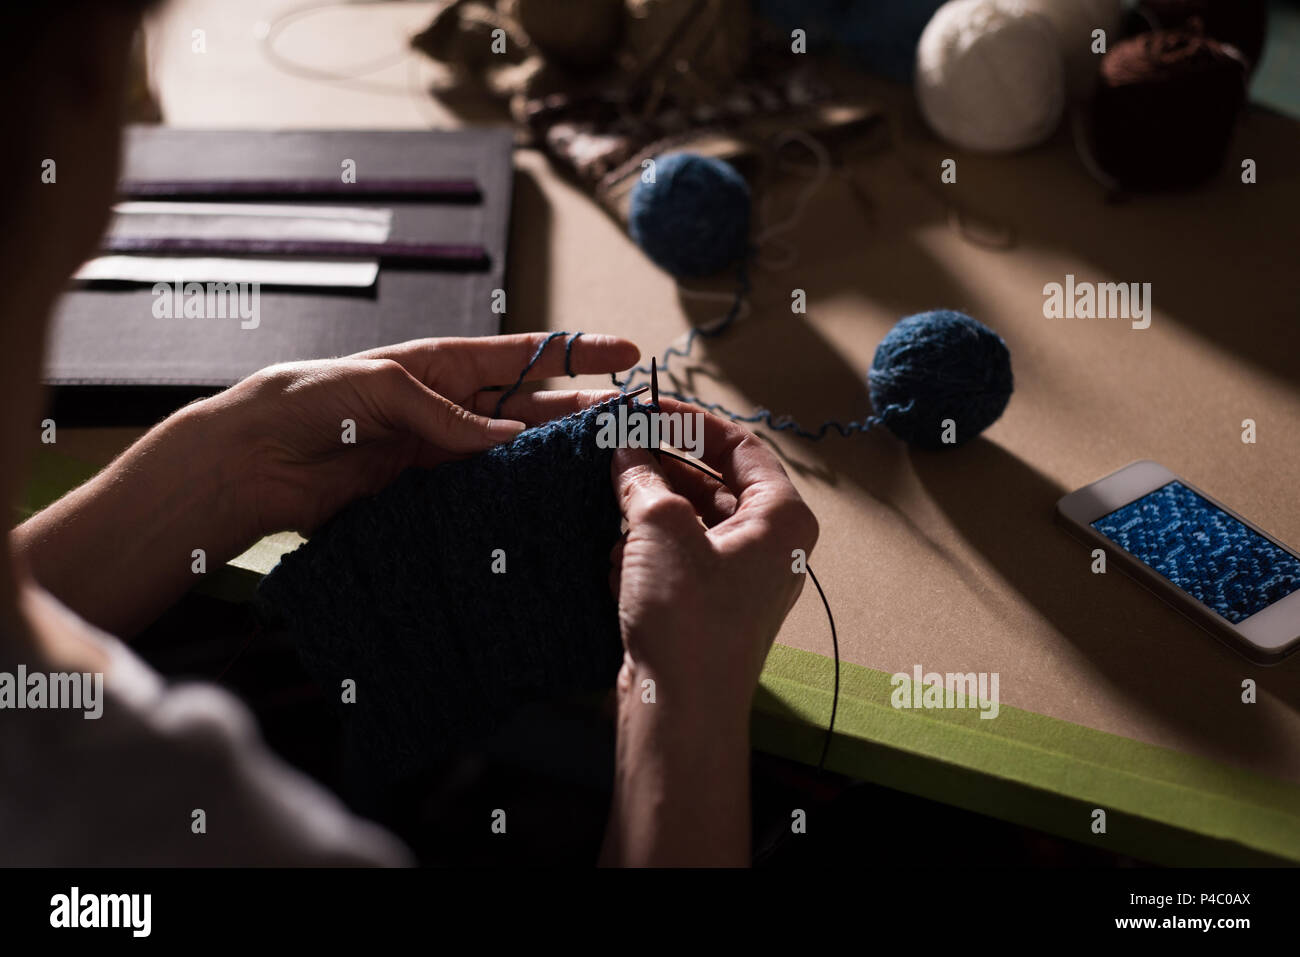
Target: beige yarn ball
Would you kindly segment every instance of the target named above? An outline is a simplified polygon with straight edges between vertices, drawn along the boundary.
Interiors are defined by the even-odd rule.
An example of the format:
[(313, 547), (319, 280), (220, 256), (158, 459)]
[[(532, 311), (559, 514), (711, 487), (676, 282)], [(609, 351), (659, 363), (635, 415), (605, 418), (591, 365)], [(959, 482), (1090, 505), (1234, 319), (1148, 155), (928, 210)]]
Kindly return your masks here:
[(1019, 0), (950, 0), (935, 13), (922, 35), (917, 48), (916, 91), (921, 112), (934, 132), (951, 144), (974, 151), (1007, 152), (1034, 146), (1049, 137), (1059, 125), (1066, 99), (1065, 68), (1056, 31), (1050, 20)]

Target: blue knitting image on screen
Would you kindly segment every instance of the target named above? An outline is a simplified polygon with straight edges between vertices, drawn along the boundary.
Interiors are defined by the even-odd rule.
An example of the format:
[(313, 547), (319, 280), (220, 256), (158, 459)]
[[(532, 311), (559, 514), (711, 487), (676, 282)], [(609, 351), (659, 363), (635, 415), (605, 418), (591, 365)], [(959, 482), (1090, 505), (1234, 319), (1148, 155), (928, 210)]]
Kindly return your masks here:
[(1231, 623), (1239, 623), (1300, 588), (1300, 561), (1175, 480), (1092, 523), (1094, 528)]

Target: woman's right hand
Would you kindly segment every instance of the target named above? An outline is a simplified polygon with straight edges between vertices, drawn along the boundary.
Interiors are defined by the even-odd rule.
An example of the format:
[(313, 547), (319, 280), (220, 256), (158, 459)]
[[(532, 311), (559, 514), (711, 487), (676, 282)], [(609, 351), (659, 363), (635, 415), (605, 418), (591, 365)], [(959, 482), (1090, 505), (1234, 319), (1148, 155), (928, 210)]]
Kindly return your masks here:
[[(705, 414), (703, 460), (721, 474), (725, 485), (669, 458), (656, 459), (646, 450), (617, 449), (613, 461), (614, 483), (629, 531), (612, 556), (612, 585), (617, 598), (625, 656), (618, 682), (618, 732), (614, 796), (602, 862), (629, 865), (746, 864), (750, 858), (749, 791), (749, 721), (751, 704), (768, 650), (800, 591), (805, 576), (794, 552), (810, 553), (818, 536), (818, 522), (797, 493), (775, 455), (742, 426)], [(663, 411), (695, 415), (698, 409), (664, 399)]]
[[(655, 679), (658, 700), (665, 706), (708, 702), (708, 707), (746, 718), (768, 650), (804, 584), (802, 569), (819, 536), (817, 521), (794, 487), (775, 454), (743, 426), (701, 412), (704, 423), (703, 460), (723, 477), (724, 484), (669, 458), (656, 458), (645, 449), (619, 449), (613, 458), (615, 489), (629, 529), (614, 554), (614, 583), (626, 656), (621, 686), (644, 676)], [(665, 399), (663, 411), (698, 414), (692, 407)], [(801, 550), (805, 563), (796, 563), (796, 550)]]

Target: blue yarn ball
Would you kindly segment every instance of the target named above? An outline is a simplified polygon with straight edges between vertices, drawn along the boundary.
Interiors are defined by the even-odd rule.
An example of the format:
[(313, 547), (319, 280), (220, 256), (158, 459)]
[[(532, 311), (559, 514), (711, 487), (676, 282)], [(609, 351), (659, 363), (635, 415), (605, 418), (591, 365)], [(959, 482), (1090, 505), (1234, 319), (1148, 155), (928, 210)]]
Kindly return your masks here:
[[(957, 311), (937, 310), (909, 316), (899, 321), (879, 344), (868, 374), (869, 393), (875, 410), (895, 434), (913, 446), (928, 449), (955, 448), (974, 438), (1001, 416), (1014, 389), (1009, 350), (1000, 336), (978, 321)], [(945, 418), (955, 422), (955, 442), (943, 442)]]
[(745, 256), (750, 224), (750, 190), (745, 180), (729, 163), (685, 152), (656, 158), (654, 182), (639, 180), (630, 197), (629, 231), (634, 241), (657, 265), (676, 277), (693, 278), (714, 274)]

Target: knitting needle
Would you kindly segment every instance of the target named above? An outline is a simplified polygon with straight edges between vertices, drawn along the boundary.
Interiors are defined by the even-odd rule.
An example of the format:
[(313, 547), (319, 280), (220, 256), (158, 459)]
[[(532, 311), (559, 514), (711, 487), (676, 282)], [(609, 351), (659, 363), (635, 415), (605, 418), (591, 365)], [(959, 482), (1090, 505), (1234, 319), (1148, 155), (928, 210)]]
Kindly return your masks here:
[[(658, 455), (665, 455), (694, 468), (709, 476), (725, 486), (722, 477), (700, 462), (685, 456), (666, 451), (662, 447), (658, 447), (653, 450)], [(650, 382), (651, 400), (654, 407), (659, 408), (659, 396), (657, 366), (657, 358), (652, 356), (650, 371)], [(646, 387), (643, 386), (638, 392), (644, 392)]]

